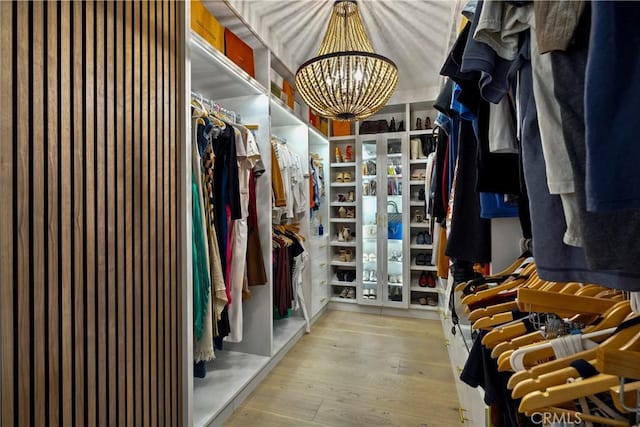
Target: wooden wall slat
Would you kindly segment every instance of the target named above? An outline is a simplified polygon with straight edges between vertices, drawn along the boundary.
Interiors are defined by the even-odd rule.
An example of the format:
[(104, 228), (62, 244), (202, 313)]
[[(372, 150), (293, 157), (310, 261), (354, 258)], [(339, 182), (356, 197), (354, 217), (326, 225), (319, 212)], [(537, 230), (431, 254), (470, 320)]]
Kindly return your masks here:
[[(42, 119), (30, 121), (32, 137), (31, 170), (41, 173), (30, 173), (32, 181), (32, 218), (33, 223), (32, 234), (32, 267), (33, 280), (32, 303), (33, 311), (31, 336), (34, 344), (32, 348), (34, 362), (33, 369), (33, 416), (35, 425), (44, 425), (46, 421), (45, 371), (45, 353), (44, 340), (39, 338), (46, 325), (45, 321), (46, 311), (44, 298), (46, 282), (44, 276), (45, 250), (45, 200), (49, 196), (36, 189), (43, 189), (45, 180), (43, 172), (45, 160), (44, 141), (46, 125), (43, 121), (45, 104), (41, 102), (32, 102), (31, 106), (32, 110), (30, 116)], [(43, 32), (44, 28), (43, 3), (34, 1), (32, 8), (33, 42), (31, 51), (32, 55), (32, 72), (31, 76), (32, 88), (32, 100), (44, 100), (44, 59)]]
[(134, 325), (135, 361), (135, 394), (134, 401), (135, 426), (142, 426), (142, 396), (143, 392), (142, 375), (143, 370), (142, 331), (142, 243), (142, 200), (143, 196), (142, 179), (142, 154), (143, 150), (142, 127), (142, 28), (141, 2), (134, 2), (133, 7), (133, 67), (134, 74), (133, 79), (134, 90), (133, 107), (134, 112), (133, 123), (134, 133), (136, 142), (133, 147), (134, 188), (133, 192), (134, 222), (134, 305), (133, 309), (134, 317), (133, 321)]
[(183, 419), (181, 347), (181, 190), (180, 155), (184, 142), (181, 135), (180, 56), (183, 42), (177, 12), (184, 5), (172, 2), (0, 2), (0, 93), (0, 132), (10, 143), (0, 144), (0, 204), (7, 212), (0, 216), (0, 311), (1, 372), (0, 427), (23, 425), (181, 425)]
[(134, 425), (134, 383), (133, 379), (134, 351), (133, 323), (134, 323), (133, 299), (134, 273), (133, 242), (135, 238), (133, 224), (133, 199), (134, 195), (133, 184), (133, 151), (134, 147), (133, 140), (133, 103), (138, 101), (133, 98), (133, 39), (132, 35), (133, 23), (133, 7), (131, 2), (125, 2), (124, 7), (124, 59), (123, 78), (125, 82), (124, 95), (124, 128), (125, 137), (124, 141), (125, 173), (125, 242), (126, 246), (125, 253), (125, 288), (126, 292), (125, 299), (126, 370), (126, 422), (122, 425)]
[(126, 422), (126, 355), (125, 350), (126, 340), (125, 325), (126, 321), (125, 310), (125, 266), (127, 261), (125, 251), (126, 229), (125, 208), (125, 163), (127, 155), (124, 133), (125, 105), (124, 93), (125, 81), (124, 56), (124, 33), (125, 29), (124, 14), (125, 3), (115, 3), (114, 35), (116, 40), (114, 47), (115, 57), (116, 106), (115, 110), (117, 127), (116, 132), (116, 231), (116, 251), (117, 257), (116, 261), (117, 293), (116, 307), (117, 329), (117, 367), (118, 379), (116, 397), (117, 395), (117, 425), (124, 426)]
[(157, 303), (157, 229), (156, 225), (157, 211), (156, 199), (157, 191), (157, 144), (158, 138), (156, 125), (157, 121), (157, 106), (156, 101), (157, 97), (156, 84), (157, 79), (156, 60), (156, 2), (152, 0), (149, 4), (149, 123), (149, 217), (149, 262), (150, 266), (149, 297), (149, 309), (150, 313), (149, 328), (149, 351), (150, 361), (149, 365), (150, 387), (150, 424), (154, 427), (157, 423), (157, 346)]
[(115, 425), (117, 412), (117, 350), (116, 345), (117, 319), (115, 310), (117, 297), (116, 268), (117, 255), (115, 242), (116, 236), (115, 220), (116, 212), (115, 208), (116, 200), (115, 176), (116, 148), (117, 144), (115, 130), (118, 125), (115, 120), (115, 78), (114, 67), (115, 63), (114, 46), (114, 2), (106, 2), (105, 38), (106, 50), (105, 57), (106, 79), (106, 123), (111, 125), (106, 126), (107, 133), (106, 140), (106, 171), (105, 180), (106, 196), (107, 234), (106, 238), (107, 284), (106, 292), (107, 308), (107, 367), (109, 375), (107, 377), (107, 399), (106, 404), (108, 408), (107, 421), (108, 425)]
[[(0, 337), (3, 345), (0, 349), (0, 373), (2, 377), (0, 407), (1, 411), (0, 426), (5, 427), (12, 426), (14, 422), (14, 352), (15, 346), (13, 328), (14, 301), (13, 286), (14, 259), (13, 246), (13, 208), (0, 217), (0, 252), (4, 255), (0, 256)], [(4, 190), (0, 192), (0, 205), (6, 207), (13, 206), (14, 201), (13, 186), (13, 135), (15, 131), (13, 127), (13, 108), (12, 104), (14, 83), (12, 74), (13, 34), (12, 18), (13, 14), (13, 4), (9, 2), (0, 2), (0, 91), (3, 95), (0, 99), (0, 134), (12, 143), (0, 143), (0, 187)]]
[(58, 178), (59, 170), (59, 153), (60, 147), (59, 136), (58, 105), (60, 101), (57, 84), (59, 59), (57, 47), (59, 42), (58, 19), (59, 6), (54, 3), (47, 3), (48, 32), (47, 36), (48, 50), (47, 89), (44, 94), (48, 97), (47, 107), (48, 111), (47, 115), (48, 149), (47, 158), (48, 182), (47, 190), (48, 198), (48, 229), (47, 233), (48, 247), (48, 260), (45, 261), (48, 268), (47, 284), (48, 288), (48, 334), (45, 338), (47, 350), (49, 375), (48, 382), (49, 409), (48, 416), (51, 425), (59, 425), (61, 413), (60, 388), (61, 375), (60, 368), (61, 355), (60, 340), (61, 327), (59, 322), (61, 309), (59, 304), (60, 286), (60, 276), (58, 252), (60, 231), (59, 218), (60, 205), (59, 201), (60, 193)]
[(106, 138), (107, 126), (99, 124), (107, 123), (106, 112), (106, 43), (105, 39), (106, 27), (106, 11), (104, 2), (96, 2), (95, 43), (96, 49), (95, 53), (96, 61), (95, 69), (97, 90), (96, 107), (96, 125), (98, 129), (95, 142), (96, 156), (96, 244), (96, 266), (97, 272), (96, 287), (97, 361), (97, 410), (97, 425), (102, 426), (107, 425), (107, 413), (108, 409), (107, 400), (107, 338), (108, 329), (106, 312), (107, 308), (106, 292), (107, 286), (106, 245), (107, 241), (106, 228)]
[(74, 336), (72, 337), (75, 359), (73, 364), (74, 386), (75, 391), (72, 404), (75, 408), (75, 424), (80, 425), (85, 425), (85, 391), (84, 386), (85, 376), (84, 365), (85, 361), (84, 350), (84, 294), (85, 290), (84, 275), (84, 257), (85, 253), (84, 242), (84, 196), (85, 192), (84, 177), (84, 152), (85, 130), (83, 124), (84, 113), (83, 108), (84, 101), (83, 97), (84, 77), (82, 72), (83, 58), (84, 53), (82, 43), (84, 39), (82, 29), (83, 18), (82, 13), (83, 3), (76, 2), (71, 4), (72, 12), (72, 32), (71, 36), (72, 48), (72, 92), (70, 98), (72, 102), (73, 112), (71, 117), (73, 128), (73, 142), (72, 147), (73, 153), (73, 222), (72, 227), (74, 228), (73, 253), (74, 276), (72, 286), (73, 301), (74, 307), (73, 312), (72, 329)]
[[(29, 339), (31, 319), (29, 309), (30, 305), (29, 260), (30, 255), (29, 234), (29, 218), (30, 212), (29, 199), (29, 160), (30, 156), (29, 145), (29, 121), (17, 120), (17, 157), (15, 166), (17, 170), (17, 202), (17, 237), (18, 250), (16, 254), (18, 305), (14, 309), (18, 310), (18, 335), (17, 339), (18, 351), (18, 370), (17, 374), (18, 388), (17, 396), (19, 414), (24, 414), (25, 418), (20, 417), (20, 422), (30, 423), (31, 410), (30, 403), (30, 361), (31, 351)], [(18, 29), (16, 33), (18, 58), (17, 69), (17, 76), (29, 76), (29, 59), (30, 55), (29, 36), (29, 18), (28, 3), (16, 4)], [(16, 109), (17, 117), (28, 117), (28, 103), (21, 100), (29, 100), (28, 79), (19, 78), (17, 82), (18, 95)]]
[(61, 225), (60, 243), (61, 251), (59, 255), (61, 259), (61, 286), (60, 291), (62, 320), (60, 333), (62, 337), (61, 344), (62, 363), (61, 374), (62, 392), (61, 399), (62, 407), (61, 424), (72, 424), (72, 404), (74, 396), (72, 395), (73, 373), (73, 351), (71, 337), (72, 312), (71, 289), (71, 245), (70, 245), (72, 226), (71, 197), (71, 178), (70, 174), (72, 157), (70, 141), (71, 137), (70, 106), (69, 100), (72, 88), (70, 79), (71, 59), (69, 55), (71, 48), (70, 30), (71, 22), (71, 15), (70, 4), (62, 2), (60, 6), (61, 13), (60, 24), (60, 50), (58, 54), (61, 65), (59, 78), (60, 90), (60, 102), (59, 106), (60, 114), (60, 147), (60, 197), (61, 215), (59, 220)]
[(143, 356), (142, 365), (142, 383), (144, 384), (142, 398), (142, 426), (150, 426), (150, 323), (149, 278), (150, 274), (149, 253), (149, 231), (150, 227), (149, 220), (149, 154), (150, 150), (149, 119), (149, 11), (149, 2), (143, 1), (141, 5), (142, 21), (142, 27), (141, 31), (142, 41), (141, 55), (142, 63), (141, 75), (142, 93), (141, 99), (145, 107), (142, 111), (142, 119), (141, 123), (143, 147), (144, 152), (142, 156), (142, 236), (142, 328)]
[(85, 51), (85, 86), (86, 90), (85, 107), (85, 153), (87, 178), (85, 182), (86, 196), (85, 204), (86, 214), (86, 245), (85, 249), (87, 263), (86, 278), (86, 305), (85, 340), (87, 358), (86, 363), (86, 389), (87, 425), (92, 426), (97, 425), (96, 419), (98, 402), (97, 383), (97, 362), (96, 351), (97, 347), (96, 320), (96, 242), (97, 238), (96, 229), (96, 198), (101, 196), (96, 194), (96, 180), (98, 179), (96, 169), (96, 135), (99, 126), (96, 122), (96, 103), (99, 99), (96, 94), (97, 87), (96, 82), (100, 77), (95, 75), (95, 64), (97, 53), (94, 46), (95, 36), (95, 8), (93, 2), (87, 2), (85, 14), (85, 32), (84, 36), (87, 49)]

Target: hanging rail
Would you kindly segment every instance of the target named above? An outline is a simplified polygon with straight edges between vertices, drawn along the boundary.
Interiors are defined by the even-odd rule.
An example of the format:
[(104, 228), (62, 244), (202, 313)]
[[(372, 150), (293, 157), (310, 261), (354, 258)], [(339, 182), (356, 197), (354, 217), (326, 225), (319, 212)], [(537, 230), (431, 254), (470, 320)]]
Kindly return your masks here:
[(200, 94), (192, 91), (191, 93), (191, 97), (198, 100), (203, 104), (211, 108), (212, 111), (216, 114), (222, 119), (232, 124), (239, 124), (241, 121), (241, 116), (234, 111), (225, 108), (216, 102), (204, 97)]

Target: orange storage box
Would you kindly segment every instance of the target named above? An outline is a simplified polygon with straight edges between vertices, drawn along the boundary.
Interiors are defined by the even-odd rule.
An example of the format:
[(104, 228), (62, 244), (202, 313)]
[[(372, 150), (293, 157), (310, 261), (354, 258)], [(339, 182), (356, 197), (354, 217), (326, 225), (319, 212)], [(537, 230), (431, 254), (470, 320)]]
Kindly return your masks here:
[(224, 53), (224, 33), (225, 29), (199, 0), (191, 0), (191, 28), (215, 48)]
[(332, 136), (347, 136), (351, 135), (351, 122), (343, 121), (338, 121), (332, 120), (331, 123), (332, 132)]
[(292, 85), (286, 80), (283, 81), (283, 85), (282, 92), (284, 92), (287, 96), (287, 104), (292, 110), (294, 107), (294, 90)]
[(227, 28), (225, 28), (224, 33), (225, 51), (225, 55), (250, 75), (255, 78), (253, 49)]

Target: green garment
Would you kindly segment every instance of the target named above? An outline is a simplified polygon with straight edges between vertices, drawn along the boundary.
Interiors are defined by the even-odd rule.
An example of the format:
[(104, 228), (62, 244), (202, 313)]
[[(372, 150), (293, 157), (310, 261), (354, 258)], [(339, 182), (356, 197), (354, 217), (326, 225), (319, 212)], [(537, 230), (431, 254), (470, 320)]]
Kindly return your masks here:
[(196, 340), (200, 340), (203, 334), (204, 324), (211, 285), (206, 256), (207, 247), (205, 241), (204, 230), (202, 229), (201, 204), (196, 178), (192, 173), (192, 228), (193, 240), (192, 244), (193, 258), (193, 302), (194, 324), (194, 332)]

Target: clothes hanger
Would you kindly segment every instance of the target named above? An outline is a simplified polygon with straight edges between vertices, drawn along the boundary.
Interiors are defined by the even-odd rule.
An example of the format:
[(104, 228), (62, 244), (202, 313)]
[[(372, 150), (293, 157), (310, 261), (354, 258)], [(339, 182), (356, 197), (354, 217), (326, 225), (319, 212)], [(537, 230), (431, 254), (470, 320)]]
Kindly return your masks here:
[(548, 293), (543, 291), (533, 289), (519, 288), (517, 300), (519, 308), (524, 311), (543, 312), (554, 313), (562, 317), (569, 317), (579, 313), (588, 314), (597, 314), (604, 313), (613, 306), (617, 301), (603, 298), (589, 297), (560, 293), (554, 294), (554, 298), (550, 298)]
[[(515, 398), (522, 397), (531, 386), (519, 386), (529, 381), (536, 381), (544, 375), (549, 373), (558, 372), (562, 369), (569, 367), (572, 362), (579, 359), (592, 360), (594, 364), (599, 350), (633, 350), (640, 342), (640, 324), (637, 324), (623, 329), (612, 335), (595, 348), (587, 350), (565, 357), (540, 364), (532, 367), (532, 368), (514, 373), (508, 381), (507, 388), (513, 390), (512, 396)], [(521, 387), (516, 394), (516, 387)]]
[(543, 408), (553, 406), (574, 400), (583, 397), (592, 395), (597, 393), (606, 392), (612, 387), (618, 384), (618, 376), (603, 374), (599, 374), (592, 377), (569, 383), (551, 386), (543, 389), (530, 392), (523, 397), (518, 408), (518, 412), (530, 413)]
[[(603, 341), (615, 331), (616, 327), (628, 317), (631, 312), (630, 301), (622, 301), (617, 303), (603, 315), (600, 321), (593, 325), (585, 327), (582, 331), (582, 338), (591, 340), (597, 342)], [(499, 370), (520, 370), (518, 366), (514, 365), (514, 360), (519, 358), (525, 367), (534, 366), (536, 361), (554, 359), (555, 353), (550, 340), (544, 342), (520, 347), (509, 354), (509, 362), (503, 360), (504, 352), (501, 356), (501, 363), (499, 363)]]
[[(525, 286), (519, 287), (517, 291), (517, 300), (519, 309), (524, 312), (552, 312), (567, 318), (581, 312), (581, 307), (573, 307), (573, 312), (563, 315), (553, 310), (546, 310), (535, 309), (528, 305), (523, 309), (520, 299), (521, 292), (527, 291), (536, 292), (536, 295), (543, 295), (546, 300), (555, 300), (561, 297), (575, 297), (575, 295), (562, 293), (565, 292), (571, 292), (576, 289), (576, 285), (571, 283), (567, 284), (553, 282), (544, 282), (543, 289), (548, 289), (547, 291), (541, 290), (531, 289)], [(529, 332), (526, 326), (522, 321), (514, 324), (492, 330), (483, 337), (482, 344), (492, 349), (498, 345), (499, 343), (512, 340)], [(568, 313), (568, 309), (565, 309), (565, 313)]]
[[(552, 340), (547, 340), (541, 343), (537, 343), (522, 347), (512, 351), (509, 355), (508, 359), (501, 364), (504, 371), (516, 371), (523, 370), (522, 366), (526, 368), (537, 365), (536, 361), (555, 359), (555, 353), (552, 344), (553, 340), (563, 337), (559, 337)], [(594, 342), (599, 342), (604, 340), (610, 336), (615, 331), (616, 327), (603, 329), (587, 333), (580, 334), (579, 337), (583, 340), (590, 340)], [(574, 337), (579, 335), (571, 335)]]
[(546, 339), (541, 331), (535, 331), (498, 344), (492, 349), (491, 358), (498, 358), (502, 354), (510, 350), (513, 350), (525, 345), (534, 343), (542, 341)]
[(519, 276), (510, 280), (508, 279), (500, 285), (472, 294), (466, 296), (461, 300), (462, 304), (469, 305), (498, 294), (502, 291), (510, 290), (517, 286), (527, 283), (529, 280), (533, 282), (538, 276), (535, 270), (535, 264), (532, 263), (523, 269)]
[(465, 282), (462, 282), (456, 285), (455, 291), (458, 292), (464, 291), (466, 286), (477, 280), (478, 282), (483, 284), (490, 283), (494, 283), (505, 280), (514, 273), (517, 269), (522, 268), (528, 263), (533, 262), (533, 258), (527, 255), (528, 256), (521, 256), (514, 261), (510, 266), (506, 267), (502, 272), (496, 273), (492, 275), (477, 279), (473, 279)]

